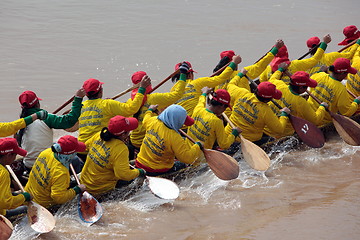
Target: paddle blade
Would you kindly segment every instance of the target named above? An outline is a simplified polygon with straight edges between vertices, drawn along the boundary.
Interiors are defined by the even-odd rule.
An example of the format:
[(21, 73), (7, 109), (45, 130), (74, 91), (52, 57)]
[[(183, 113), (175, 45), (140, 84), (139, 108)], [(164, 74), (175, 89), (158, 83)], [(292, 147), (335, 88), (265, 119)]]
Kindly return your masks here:
[(37, 232), (42, 233), (46, 233), (51, 231), (55, 226), (56, 221), (55, 220), (54, 216), (45, 208), (38, 204), (32, 201), (28, 204), (28, 214), (27, 212), (28, 218), (29, 223), (31, 227), (31, 228)]
[(168, 179), (158, 177), (154, 177), (146, 176), (146, 179), (149, 187), (152, 193), (156, 196), (163, 199), (172, 200), (176, 199), (179, 196), (180, 190), (176, 183)]
[(314, 124), (304, 119), (291, 115), (290, 114), (289, 118), (292, 125), (299, 137), (304, 143), (310, 147), (315, 148), (319, 148), (323, 147), (325, 142), (325, 138), (323, 132)]
[(345, 116), (333, 113), (331, 113), (332, 118), (333, 122), (334, 125), (341, 138), (348, 144), (354, 146), (360, 146), (360, 126), (358, 123), (351, 119)]
[(5, 217), (2, 215), (0, 215), (0, 240), (5, 239), (9, 239), (11, 235), (13, 230), (13, 226), (11, 222)]
[(230, 180), (235, 179), (239, 176), (240, 168), (238, 162), (232, 157), (222, 152), (217, 151), (208, 149), (205, 149), (204, 152), (205, 157), (208, 165), (217, 177), (223, 180)]
[(89, 193), (86, 191), (79, 195), (78, 202), (78, 209), (79, 217), (80, 217), (82, 221), (89, 223), (94, 223), (96, 222), (102, 217), (103, 211), (101, 204)]
[(264, 150), (252, 142), (248, 140), (241, 136), (241, 148), (243, 156), (245, 160), (249, 165), (251, 167), (256, 170), (261, 171), (265, 171), (269, 168), (270, 164), (270, 159)]

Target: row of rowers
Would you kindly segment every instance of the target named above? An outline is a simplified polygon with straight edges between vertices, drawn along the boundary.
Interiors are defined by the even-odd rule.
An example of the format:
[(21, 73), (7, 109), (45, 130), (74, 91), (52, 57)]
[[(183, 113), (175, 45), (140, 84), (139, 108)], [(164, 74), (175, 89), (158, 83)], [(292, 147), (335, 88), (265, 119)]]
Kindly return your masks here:
[[(223, 72), (217, 76), (194, 79), (194, 72), (189, 62), (183, 62), (176, 65), (179, 74), (173, 77), (174, 85), (168, 93), (146, 93), (151, 91), (151, 81), (145, 72), (137, 72), (132, 75), (133, 84), (140, 83), (140, 87), (133, 92), (130, 99), (124, 103), (109, 99), (103, 99), (103, 83), (95, 79), (89, 79), (85, 81), (82, 88), (76, 92), (71, 111), (67, 114), (60, 116), (49, 114), (40, 107), (39, 99), (33, 91), (25, 91), (19, 98), (22, 108), (21, 119), (8, 123), (1, 123), (1, 136), (8, 136), (21, 129), (16, 135), (18, 142), (11, 138), (0, 139), (0, 213), (17, 207), (32, 197), (34, 201), (46, 207), (66, 202), (85, 189), (93, 195), (98, 195), (111, 191), (122, 181), (130, 181), (138, 176), (149, 175), (154, 176), (178, 170), (190, 164), (200, 163), (201, 148), (213, 148), (225, 150), (232, 146), (239, 145), (239, 134), (251, 141), (260, 144), (270, 138), (293, 134), (294, 130), (288, 120), (288, 114), (291, 113), (319, 125), (329, 122), (330, 117), (324, 108), (349, 116), (357, 112), (360, 98), (351, 99), (341, 81), (350, 74), (354, 80), (351, 84), (360, 83), (356, 68), (351, 66), (349, 58), (353, 60), (353, 66), (360, 66), (360, 39), (346, 53), (323, 53), (331, 39), (327, 34), (312, 57), (302, 60), (287, 61), (286, 48), (282, 40), (277, 40), (272, 49), (255, 64), (238, 71), (237, 67), (241, 62), (241, 57), (232, 51), (225, 51), (220, 54), (221, 59), (214, 71), (229, 63)], [(3, 165), (12, 164), (22, 178), (21, 161), (14, 161), (16, 154), (24, 155), (23, 162), (26, 170), (30, 172), (24, 194), (13, 196), (10, 189), (10, 177)], [(53, 144), (53, 129), (65, 129), (73, 126), (79, 120), (79, 137), (64, 136)], [(81, 184), (69, 189), (70, 180), (69, 166), (71, 162), (81, 174)], [(321, 72), (313, 74), (311, 79), (306, 71), (310, 71), (327, 58), (335, 58), (331, 65)], [(261, 83), (251, 91), (247, 77), (255, 78), (261, 75), (266, 76), (267, 71), (272, 72), (270, 79), (260, 78)], [(323, 102), (319, 104), (310, 98), (306, 100), (300, 96), (308, 87)], [(225, 126), (219, 116), (224, 112), (229, 115), (231, 120), (237, 127)], [(185, 125), (190, 136), (199, 142), (193, 143), (181, 136), (180, 131)], [(283, 107), (280, 111), (273, 106), (273, 98)], [(134, 169), (129, 166), (130, 159), (136, 159)], [(287, 70), (291, 73), (287, 81), (283, 74)], [(88, 99), (82, 103), (85, 94)]]

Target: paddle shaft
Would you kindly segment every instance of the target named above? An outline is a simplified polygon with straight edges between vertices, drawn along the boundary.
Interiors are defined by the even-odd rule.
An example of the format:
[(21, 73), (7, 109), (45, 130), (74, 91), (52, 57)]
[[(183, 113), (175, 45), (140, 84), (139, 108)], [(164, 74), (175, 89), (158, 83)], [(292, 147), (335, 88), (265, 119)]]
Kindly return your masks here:
[(69, 166), (73, 174), (78, 185), (80, 185), (80, 182), (75, 170), (72, 164), (71, 165), (71, 162)]
[(118, 94), (111, 98), (112, 99), (114, 100), (120, 97), (133, 90), (134, 89), (138, 88), (140, 85), (140, 83), (138, 83), (131, 87)]
[(352, 97), (357, 98), (357, 96), (352, 92), (348, 89), (347, 90), (347, 91)]
[(21, 190), (22, 192), (26, 192), (25, 191), (21, 183), (14, 172), (13, 172), (12, 168), (8, 165), (6, 165), (6, 167), (12, 176), (18, 186)]
[(57, 113), (65, 107), (74, 100), (75, 96), (72, 96), (71, 98), (58, 108), (52, 113), (55, 114)]
[(190, 140), (191, 142), (195, 143), (197, 142), (186, 133), (181, 129), (179, 129), (179, 132)]
[(354, 40), (339, 50), (337, 51), (340, 52), (341, 52), (345, 50), (356, 43), (358, 39), (358, 38)]
[(320, 44), (317, 45), (309, 50), (309, 51), (297, 59), (300, 60), (304, 58), (309, 55), (312, 51), (320, 46)]

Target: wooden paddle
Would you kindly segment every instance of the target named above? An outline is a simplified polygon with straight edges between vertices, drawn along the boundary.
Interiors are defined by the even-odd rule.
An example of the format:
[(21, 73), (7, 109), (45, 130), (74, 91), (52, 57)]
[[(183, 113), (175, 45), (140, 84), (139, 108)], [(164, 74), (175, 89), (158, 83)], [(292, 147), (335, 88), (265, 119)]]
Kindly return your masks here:
[[(331, 112), (327, 107), (326, 109), (332, 118), (333, 123), (336, 129), (340, 136), (347, 144), (355, 146), (360, 146), (360, 125), (355, 121), (345, 116)], [(321, 104), (321, 101), (311, 93), (308, 90), (307, 92), (314, 100), (320, 104)]]
[(352, 92), (348, 89), (346, 89), (347, 91), (352, 97), (357, 98), (357, 96)]
[[(266, 152), (258, 146), (252, 142), (246, 139), (240, 134), (241, 142), (241, 149), (243, 156), (245, 160), (249, 165), (251, 167), (256, 170), (261, 171), (265, 171), (269, 168), (270, 164), (270, 159)], [(227, 122), (229, 123), (232, 128), (236, 127), (233, 123), (224, 112), (222, 115)]]
[(13, 226), (11, 222), (5, 217), (2, 215), (0, 215), (0, 240), (10, 239), (8, 238), (10, 238), (13, 231)]
[[(91, 223), (92, 224), (96, 222), (101, 218), (103, 213), (103, 209), (101, 205), (91, 194), (86, 191), (83, 191), (85, 192), (79, 194), (78, 201), (78, 213), (81, 220), (87, 223)], [(80, 182), (71, 162), (70, 164), (70, 168), (75, 178), (78, 185), (80, 185)]]
[[(307, 145), (313, 148), (319, 148), (323, 147), (325, 142), (325, 138), (323, 132), (314, 124), (309, 121), (306, 120), (295, 116), (291, 114), (290, 113), (289, 118), (289, 119), (295, 131), (298, 135), (301, 140)], [(272, 99), (273, 100), (271, 100), (274, 105), (280, 109), (282, 109), (282, 108), (277, 102)], [(251, 79), (246, 75), (245, 76), (250, 82), (256, 86), (258, 85)]]
[[(31, 200), (28, 204), (28, 208), (27, 213), (29, 223), (32, 229), (40, 233), (46, 233), (51, 231), (55, 226), (56, 221), (55, 220), (54, 216), (45, 208), (38, 204), (32, 201)], [(21, 190), (23, 192), (25, 192), (23, 187), (16, 175), (8, 164), (6, 167)]]
[(356, 43), (359, 38), (358, 38), (354, 40), (339, 50), (337, 51), (340, 52), (341, 52), (345, 50)]
[[(145, 175), (146, 181), (152, 193), (157, 197), (163, 199), (169, 200), (173, 200), (177, 198), (179, 196), (180, 190), (177, 184), (171, 180), (159, 177), (153, 177)], [(134, 169), (135, 169), (135, 167), (131, 165), (129, 166)]]
[[(235, 159), (228, 155), (222, 152), (217, 151), (208, 149), (204, 149), (202, 150), (205, 156), (207, 162), (210, 168), (214, 173), (217, 177), (223, 180), (230, 180), (235, 179), (239, 176), (240, 168), (238, 163)], [(195, 140), (190, 137), (190, 136), (180, 129), (179, 128), (179, 132), (186, 137), (195, 144)]]

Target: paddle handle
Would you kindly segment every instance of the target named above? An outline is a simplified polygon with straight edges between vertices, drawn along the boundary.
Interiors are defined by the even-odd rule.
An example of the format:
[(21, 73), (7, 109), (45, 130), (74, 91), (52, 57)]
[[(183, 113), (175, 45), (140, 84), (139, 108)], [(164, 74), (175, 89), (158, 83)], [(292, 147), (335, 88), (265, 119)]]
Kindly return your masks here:
[(75, 96), (72, 96), (71, 98), (58, 108), (52, 113), (55, 114), (57, 113), (65, 107), (74, 100)]
[(345, 50), (356, 43), (359, 38), (358, 38), (354, 40), (339, 50), (337, 51), (340, 52), (341, 52)]
[(352, 97), (357, 98), (357, 96), (352, 92), (348, 89), (347, 90), (347, 91)]
[(120, 93), (111, 98), (112, 99), (114, 100), (120, 97), (133, 90), (139, 87), (140, 85), (140, 83), (136, 84), (135, 85)]
[(222, 115), (227, 122), (229, 123), (232, 128), (235, 128), (236, 127), (233, 123), (223, 111)]
[(75, 170), (72, 164), (70, 162), (69, 166), (73, 174), (73, 176), (74, 176), (76, 181), (79, 186), (80, 184), (80, 182)]
[(6, 165), (7, 170), (8, 170), (18, 186), (20, 188), (22, 192), (26, 192), (25, 191), (21, 183), (12, 169), (9, 165)]
[(218, 75), (222, 73), (226, 67), (228, 67), (231, 62), (231, 61), (225, 65), (221, 68), (219, 69), (210, 76), (211, 77), (217, 76)]
[(192, 142), (194, 143), (197, 142), (186, 133), (181, 129), (179, 129), (179, 132), (186, 137)]
[(312, 51), (320, 46), (320, 44), (318, 44), (312, 48), (306, 53), (305, 54), (298, 58), (298, 60), (300, 60), (304, 58), (309, 55)]
[(175, 71), (162, 81), (153, 88), (152, 89), (148, 94), (153, 92), (162, 85), (174, 76), (180, 72), (180, 70), (178, 69)]

